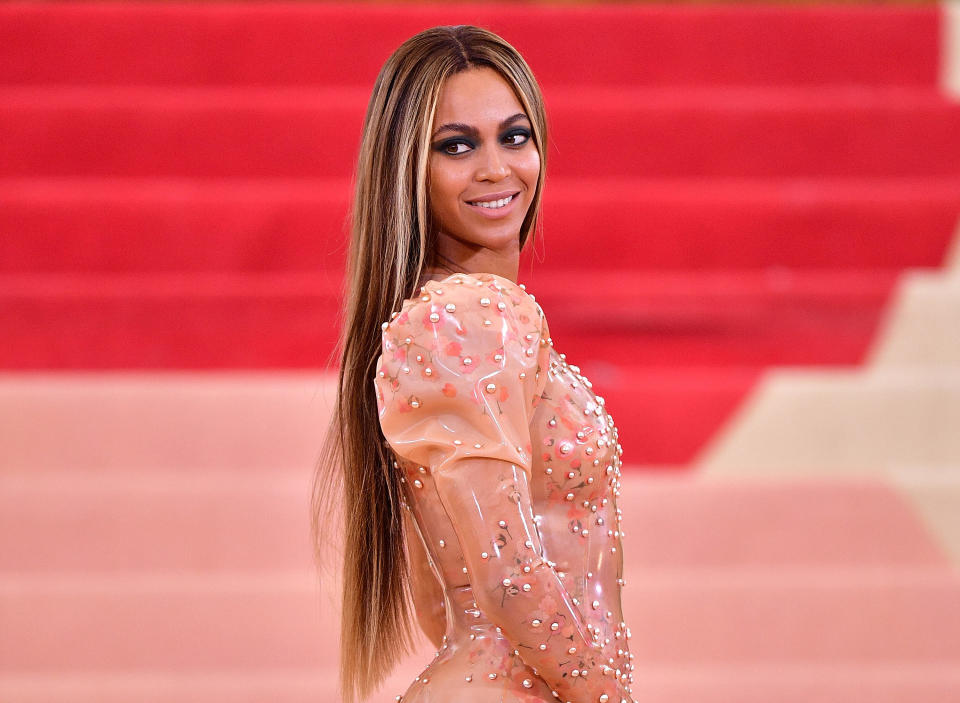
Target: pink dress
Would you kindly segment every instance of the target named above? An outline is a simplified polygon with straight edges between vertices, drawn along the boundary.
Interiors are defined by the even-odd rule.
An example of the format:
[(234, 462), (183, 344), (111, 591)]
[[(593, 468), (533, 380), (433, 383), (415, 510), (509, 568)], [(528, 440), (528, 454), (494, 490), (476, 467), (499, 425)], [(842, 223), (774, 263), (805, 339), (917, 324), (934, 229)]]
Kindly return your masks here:
[(621, 608), (622, 558), (619, 508), (621, 449), (611, 417), (585, 377), (554, 350), (543, 310), (523, 287), (495, 274), (454, 274), (441, 281), (429, 281), (384, 327), (375, 380), (381, 426), (402, 474), (405, 501), (445, 595), (446, 633), (439, 654), (403, 694), (404, 703), (479, 703), (511, 701), (629, 702), (633, 664)]

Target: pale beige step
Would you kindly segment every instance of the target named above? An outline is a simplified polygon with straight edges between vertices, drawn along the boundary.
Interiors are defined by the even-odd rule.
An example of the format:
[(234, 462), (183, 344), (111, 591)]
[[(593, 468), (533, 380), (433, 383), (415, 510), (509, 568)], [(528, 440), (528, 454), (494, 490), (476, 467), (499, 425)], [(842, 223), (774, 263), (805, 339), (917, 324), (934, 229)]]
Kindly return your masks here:
[(933, 467), (960, 466), (960, 367), (932, 369), (920, 367), (880, 367), (869, 370), (831, 370), (775, 369), (768, 372), (722, 432), (707, 445), (695, 463), (698, 471), (707, 476), (807, 476), (882, 475), (888, 470), (917, 465)]
[(928, 533), (960, 569), (960, 467), (949, 469), (924, 469), (917, 466), (889, 472), (890, 481), (897, 487), (898, 492), (912, 505), (914, 513), (925, 525)]
[(940, 86), (943, 93), (955, 100), (960, 100), (960, 0), (941, 0), (941, 49)]
[(907, 271), (902, 274), (868, 357), (868, 366), (912, 365), (960, 367), (960, 277), (949, 272)]
[(115, 373), (0, 374), (0, 468), (5, 474), (54, 472), (129, 473), (219, 471), (229, 475), (258, 471), (300, 470), (314, 463), (331, 407), (334, 376), (314, 372), (210, 373)]

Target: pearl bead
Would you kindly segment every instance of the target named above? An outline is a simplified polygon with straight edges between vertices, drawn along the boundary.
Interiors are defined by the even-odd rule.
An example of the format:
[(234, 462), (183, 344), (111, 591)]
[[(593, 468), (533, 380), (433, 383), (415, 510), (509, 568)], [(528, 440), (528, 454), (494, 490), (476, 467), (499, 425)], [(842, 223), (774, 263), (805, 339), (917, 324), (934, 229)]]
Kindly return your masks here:
[(473, 677), (471, 676), (473, 675), (466, 675), (465, 677), (465, 681), (469, 683), (470, 682), (472, 682)]
[(415, 409), (420, 407), (421, 403), (418, 399), (415, 398), (410, 401), (410, 406)]
[(434, 312), (429, 315), (429, 319), (431, 323), (436, 323), (440, 320), (439, 314)]
[(488, 677), (490, 680), (494, 680), (497, 678), (497, 674), (495, 672), (491, 672), (488, 676)]
[(431, 367), (425, 367), (424, 372), (425, 376), (430, 376), (434, 373)]
[(445, 540), (441, 539), (438, 543), (441, 548), (444, 548), (446, 543), (445, 544)]
[(498, 310), (503, 311), (506, 309), (506, 304), (501, 301), (502, 302), (498, 302), (497, 306)]
[(524, 584), (522, 588), (523, 591), (526, 592), (530, 592), (532, 587), (531, 588), (531, 584)]
[(526, 688), (530, 688), (534, 685), (530, 679), (525, 679), (522, 681), (522, 685)]
[(481, 552), (481, 558), (484, 559), (488, 559), (489, 555), (487, 552)]
[(507, 578), (504, 578), (501, 582), (503, 586), (507, 587), (511, 585), (511, 579)]
[(539, 627), (541, 623), (541, 620), (537, 619), (533, 619), (531, 623), (533, 627)]
[(486, 297), (482, 297), (479, 302), (482, 307), (488, 307), (490, 304), (490, 299)]
[(463, 365), (468, 366), (472, 365), (472, 359), (469, 357), (464, 357), (462, 361)]
[(423, 484), (419, 479), (415, 479), (413, 483), (414, 483), (415, 487), (420, 488), (424, 487), (423, 486)]
[(490, 383), (486, 385), (485, 389), (487, 393), (491, 394), (496, 392), (497, 388), (495, 384), (494, 383)]
[(501, 519), (498, 523), (498, 526), (502, 528), (506, 528), (508, 526), (507, 525), (506, 521), (502, 520)]
[(383, 322), (381, 325), (381, 329), (384, 331), (388, 330), (389, 324), (388, 322)]
[(541, 643), (539, 646), (540, 651), (544, 651), (547, 649), (547, 645), (545, 643)]
[(447, 303), (444, 308), (446, 312), (451, 313), (455, 312), (456, 308), (455, 304), (453, 303)]
[(559, 629), (559, 623), (557, 622), (553, 622), (550, 626), (551, 631), (555, 631)]

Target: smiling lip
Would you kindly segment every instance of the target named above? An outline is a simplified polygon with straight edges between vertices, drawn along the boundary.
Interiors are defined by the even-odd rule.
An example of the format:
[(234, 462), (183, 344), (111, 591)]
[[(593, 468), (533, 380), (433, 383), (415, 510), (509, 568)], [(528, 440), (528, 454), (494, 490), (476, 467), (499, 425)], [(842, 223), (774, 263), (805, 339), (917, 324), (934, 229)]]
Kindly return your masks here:
[[(467, 202), (468, 207), (482, 217), (492, 219), (500, 219), (509, 216), (516, 207), (519, 200), (519, 192), (512, 193), (508, 192), (498, 197), (486, 196), (483, 201), (477, 201)], [(511, 196), (514, 195), (507, 204), (498, 208), (491, 208), (472, 203), (479, 202), (489, 202), (488, 198), (494, 200)]]
[(505, 191), (503, 192), (486, 195), (468, 200), (468, 204), (479, 202), (488, 202), (497, 200), (508, 197), (512, 195), (518, 195), (520, 191)]

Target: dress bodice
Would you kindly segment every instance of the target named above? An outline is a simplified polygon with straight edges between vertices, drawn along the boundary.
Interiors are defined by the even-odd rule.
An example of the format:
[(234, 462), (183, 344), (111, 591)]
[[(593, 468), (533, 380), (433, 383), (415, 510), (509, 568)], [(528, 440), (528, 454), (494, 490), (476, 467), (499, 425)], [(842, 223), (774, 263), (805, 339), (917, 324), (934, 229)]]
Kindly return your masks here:
[[(619, 595), (623, 584), (620, 512), (615, 501), (620, 489), (621, 448), (611, 416), (580, 370), (555, 351), (543, 310), (523, 286), (493, 274), (455, 274), (441, 281), (430, 281), (383, 326), (383, 345), (375, 380), (381, 428), (395, 454), (408, 508), (446, 596), (447, 633), (439, 656), (411, 688), (404, 700), (445, 700), (442, 694), (432, 699), (428, 691), (442, 689), (444, 679), (471, 688), (515, 689), (517, 700), (628, 701), (633, 665)], [(475, 700), (500, 700), (477, 692)]]

